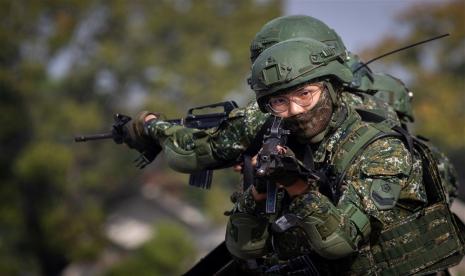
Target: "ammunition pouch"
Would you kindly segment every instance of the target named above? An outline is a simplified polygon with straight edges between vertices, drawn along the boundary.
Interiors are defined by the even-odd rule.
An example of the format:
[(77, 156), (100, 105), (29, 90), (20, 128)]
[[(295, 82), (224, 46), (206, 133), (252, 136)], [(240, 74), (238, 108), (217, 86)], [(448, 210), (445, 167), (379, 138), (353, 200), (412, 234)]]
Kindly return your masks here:
[(349, 258), (342, 262), (341, 271), (350, 271), (350, 273), (358, 275), (367, 273), (367, 268), (374, 269), (370, 272), (380, 275), (398, 275), (427, 274), (442, 270), (458, 263), (462, 259), (464, 252), (464, 242), (465, 232), (463, 228), (463, 224), (451, 213), (447, 204), (441, 203), (436, 203), (400, 221), (379, 233), (379, 237), (377, 241), (373, 243), (370, 249), (364, 250), (354, 258)]
[[(272, 239), (273, 247), (281, 259), (289, 259), (297, 256), (314, 252), (326, 259), (337, 259), (342, 256), (346, 256), (356, 251), (356, 247), (352, 237), (339, 229), (341, 220), (341, 217), (335, 214), (332, 214), (323, 219), (320, 217), (312, 216), (306, 217), (305, 221), (292, 214), (286, 214), (273, 223), (271, 229), (273, 234)], [(353, 227), (353, 232), (357, 232), (356, 226), (351, 222), (350, 226)], [(368, 223), (362, 223), (364, 226)]]

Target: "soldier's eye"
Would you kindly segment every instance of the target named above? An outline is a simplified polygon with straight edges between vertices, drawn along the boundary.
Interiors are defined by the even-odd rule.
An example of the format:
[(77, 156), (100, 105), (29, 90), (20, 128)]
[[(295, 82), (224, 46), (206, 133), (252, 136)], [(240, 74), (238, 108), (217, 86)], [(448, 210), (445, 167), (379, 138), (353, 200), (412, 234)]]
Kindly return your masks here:
[(297, 96), (304, 98), (311, 96), (311, 92), (309, 91), (303, 91)]
[(270, 105), (273, 106), (287, 105), (287, 99), (283, 97), (279, 97), (275, 98), (271, 98), (269, 102)]

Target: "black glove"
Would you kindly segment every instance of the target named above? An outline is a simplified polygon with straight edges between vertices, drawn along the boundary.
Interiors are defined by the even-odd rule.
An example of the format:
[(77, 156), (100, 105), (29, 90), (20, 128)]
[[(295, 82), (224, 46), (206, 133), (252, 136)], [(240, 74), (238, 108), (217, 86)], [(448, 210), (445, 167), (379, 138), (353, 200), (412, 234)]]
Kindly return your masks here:
[[(266, 162), (259, 162), (260, 167), (256, 170), (262, 169), (264, 172), (263, 178), (273, 182), (278, 183), (284, 186), (291, 186), (300, 178), (305, 180), (309, 179), (312, 175), (310, 170), (300, 161), (296, 157), (294, 153), (290, 148), (286, 147), (282, 147), (283, 150), (276, 155), (267, 156)], [(261, 153), (260, 152), (258, 160), (262, 161)]]
[(115, 115), (115, 123), (112, 130), (114, 141), (119, 144), (125, 143), (129, 148), (134, 149), (141, 153), (141, 156), (135, 160), (137, 168), (143, 168), (154, 160), (161, 150), (161, 147), (157, 141), (146, 135), (144, 131), (145, 117), (151, 114), (153, 114), (159, 118), (159, 115), (146, 111), (142, 111), (137, 116), (135, 120), (133, 120), (129, 117), (124, 115), (118, 114)]
[[(117, 121), (113, 127), (113, 133), (115, 138), (115, 142), (119, 144), (123, 143), (127, 144), (130, 148), (142, 151), (153, 146), (154, 143), (157, 144), (156, 140), (148, 136), (144, 131), (145, 118), (149, 115), (155, 115), (158, 119), (160, 116), (159, 114), (153, 113), (146, 111), (142, 111), (137, 115), (135, 119), (125, 116), (124, 120), (125, 121), (120, 122), (115, 117), (115, 121)], [(118, 114), (115, 116), (124, 116)]]

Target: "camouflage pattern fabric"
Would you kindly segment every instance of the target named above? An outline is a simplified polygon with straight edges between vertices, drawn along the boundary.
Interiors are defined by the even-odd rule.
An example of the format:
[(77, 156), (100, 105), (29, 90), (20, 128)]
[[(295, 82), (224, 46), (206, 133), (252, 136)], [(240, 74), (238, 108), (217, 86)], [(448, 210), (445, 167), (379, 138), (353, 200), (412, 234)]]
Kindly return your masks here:
[[(369, 215), (382, 223), (382, 224), (387, 225), (398, 219), (410, 214), (413, 209), (426, 203), (426, 194), (422, 183), (421, 166), (421, 161), (414, 157), (413, 159), (403, 142), (396, 138), (389, 137), (380, 139), (374, 142), (365, 149), (350, 167), (343, 183), (343, 195), (338, 204), (338, 208), (343, 209), (345, 204), (355, 204)], [(314, 154), (315, 160), (320, 161), (315, 165), (320, 166), (327, 162), (333, 163), (338, 156), (339, 152), (338, 145), (342, 144), (344, 139), (351, 137), (346, 133), (355, 131), (367, 123), (361, 121), (355, 111), (351, 110), (350, 116), (354, 116), (358, 117), (356, 121), (348, 127), (338, 129), (329, 136), (319, 145), (318, 149)], [(381, 180), (388, 186), (400, 185), (398, 201), (399, 204), (406, 204), (404, 207), (412, 205), (408, 209), (400, 208), (394, 208), (387, 210), (379, 210), (370, 194), (370, 190), (375, 180)], [(323, 203), (320, 204), (330, 204), (330, 200), (321, 195), (313, 197), (318, 200), (311, 204)], [(291, 205), (292, 206), (297, 205), (304, 206), (307, 204), (298, 204), (299, 200), (306, 200), (297, 197)], [(315, 206), (309, 205), (308, 211), (315, 210)], [(318, 193), (315, 190), (311, 193)], [(251, 203), (251, 200), (245, 202)]]
[[(205, 143), (212, 148), (213, 155), (211, 157), (212, 161), (220, 164), (235, 160), (249, 147), (251, 142), (266, 120), (269, 115), (261, 112), (256, 102), (251, 102), (244, 108), (239, 108), (234, 110), (230, 113), (229, 120), (225, 122), (216, 129), (204, 131), (206, 135), (201, 135), (199, 130), (193, 129), (189, 129), (161, 120), (154, 120), (147, 128), (148, 134), (153, 138), (159, 140), (163, 143), (167, 139), (171, 140), (173, 145), (185, 151), (193, 152), (195, 155), (200, 147), (195, 146), (196, 143)], [(395, 111), (384, 102), (370, 95), (359, 95), (352, 93), (344, 92), (341, 98), (351, 106), (373, 111), (378, 114), (398, 122)]]
[[(342, 196), (337, 204), (333, 204), (330, 199), (320, 193), (313, 187), (306, 193), (293, 199), (290, 203), (285, 201), (282, 190), (278, 200), (278, 214), (266, 218), (272, 223), (279, 215), (290, 213), (310, 222), (320, 221), (317, 228), (328, 235), (333, 231), (341, 232), (359, 251), (367, 250), (368, 242), (343, 211), (351, 206), (355, 206), (369, 217), (374, 231), (386, 228), (425, 206), (427, 202), (425, 189), (422, 183), (421, 162), (416, 155), (412, 156), (402, 141), (393, 137), (386, 137), (375, 141), (367, 147), (350, 166), (344, 179), (342, 187)], [(162, 121), (152, 121), (147, 130), (151, 136), (161, 140), (171, 139), (173, 145), (187, 151), (196, 152), (195, 144), (200, 142), (207, 144), (213, 149), (211, 158), (218, 163), (236, 160), (249, 145), (268, 115), (261, 113), (256, 103), (251, 103), (245, 108), (236, 109), (230, 114), (230, 118), (216, 129), (204, 131), (188, 129)], [(347, 102), (352, 106), (363, 102), (361, 97), (343, 95), (343, 101), (349, 114), (339, 128), (334, 129), (319, 145), (314, 154), (317, 168), (333, 162), (343, 154), (339, 147), (347, 139), (352, 139), (350, 134), (367, 125)], [(276, 239), (275, 243), (280, 252), (288, 257), (293, 254), (306, 253), (310, 250), (304, 243), (296, 243), (297, 240), (306, 238), (303, 231), (295, 230)], [(232, 211), (248, 213), (259, 217), (264, 215), (264, 205), (254, 201), (250, 189), (241, 194)], [(358, 261), (357, 257), (340, 256), (341, 260), (350, 258), (349, 265), (354, 264), (366, 267), (366, 272), (370, 274), (369, 265), (364, 264), (365, 258)], [(329, 232), (324, 223), (332, 218), (338, 218)]]
[[(162, 144), (167, 139), (171, 140), (173, 145), (183, 150), (197, 154), (198, 147), (192, 147), (194, 140), (202, 140), (198, 143), (205, 143), (212, 148), (213, 156), (212, 154), (211, 159), (221, 164), (238, 158), (241, 153), (245, 151), (260, 128), (264, 123), (269, 115), (262, 113), (259, 109), (257, 104), (254, 102), (248, 105), (244, 108), (239, 108), (232, 111), (229, 116), (229, 119), (221, 124), (218, 128), (205, 131), (207, 136), (198, 139), (195, 134), (199, 130), (184, 128), (167, 122), (162, 120), (155, 120), (151, 122), (147, 129), (149, 135), (155, 139), (160, 140)], [(178, 135), (182, 131), (182, 135)]]
[[(388, 74), (374, 73), (369, 69), (363, 68), (360, 72), (359, 86), (352, 89), (360, 91), (358, 98), (355, 96), (347, 97), (343, 93), (343, 98), (349, 105), (359, 108), (364, 108), (374, 111), (378, 114), (392, 120), (399, 121), (406, 129), (407, 123), (414, 122), (414, 117), (412, 107), (412, 98), (411, 93), (404, 83), (400, 80)], [(445, 154), (431, 144), (429, 144), (430, 148), (434, 154), (436, 159), (443, 183), (449, 193), (449, 203), (452, 204), (452, 202), (457, 196), (458, 179), (456, 176), (456, 169)], [(358, 68), (362, 62), (358, 56), (349, 52), (349, 59), (346, 63), (353, 69)]]
[[(334, 231), (339, 231), (354, 243), (354, 248), (363, 247), (369, 242), (361, 234), (350, 220), (344, 211), (353, 205), (367, 215), (371, 221), (377, 224), (375, 229), (383, 229), (396, 222), (407, 217), (427, 203), (426, 194), (422, 181), (421, 162), (416, 155), (412, 156), (402, 141), (393, 137), (386, 137), (375, 141), (366, 148), (349, 168), (348, 172), (344, 180), (343, 195), (337, 204), (333, 204), (330, 199), (320, 193), (315, 188), (310, 188), (308, 192), (293, 199), (287, 207), (282, 207), (282, 213), (274, 217), (287, 213), (295, 214), (305, 223), (313, 224), (328, 236)], [(315, 152), (317, 167), (325, 164), (334, 162), (339, 156), (340, 152), (339, 145), (343, 144), (344, 139), (351, 139), (351, 134), (366, 124), (355, 111), (350, 108), (348, 118), (355, 117), (350, 124), (344, 124), (324, 139)], [(296, 242), (306, 240), (306, 234), (297, 228), (286, 234), (282, 234), (273, 242), (284, 258), (294, 257), (312, 251), (306, 246), (306, 242)], [(238, 210), (258, 215), (263, 215), (263, 206), (253, 201), (250, 190), (247, 190), (237, 203)], [(383, 193), (378, 199), (373, 197), (373, 186), (380, 186)], [(331, 218), (339, 218), (330, 228), (325, 222), (331, 221)], [(394, 202), (389, 202), (390, 198), (394, 198)]]
[[(269, 115), (261, 112), (256, 102), (251, 102), (246, 107), (233, 110), (228, 121), (223, 123), (219, 128), (205, 131), (205, 135), (201, 138), (195, 138), (203, 135), (199, 135), (199, 130), (185, 128), (160, 120), (153, 121), (148, 128), (149, 135), (154, 138), (162, 140), (169, 139), (173, 141), (173, 145), (195, 154), (198, 149), (195, 145), (194, 140), (200, 140), (196, 143), (205, 143), (212, 148), (211, 162), (217, 162), (219, 165), (228, 163), (231, 160), (237, 160), (243, 151), (248, 147), (263, 123), (265, 122)], [(373, 96), (366, 94), (358, 94), (344, 91), (341, 95), (343, 101), (350, 106), (367, 110), (373, 111), (377, 114), (400, 124), (399, 120), (394, 109), (385, 102)], [(447, 191), (449, 191), (450, 203), (457, 197), (457, 189), (458, 185), (456, 172), (454, 167), (446, 156), (436, 148), (431, 145), (430, 147), (437, 159), (439, 170), (441, 174), (441, 178)], [(327, 146), (332, 147), (331, 142)]]
[(455, 168), (448, 158), (445, 155), (445, 154), (435, 147), (429, 143), (429, 147), (432, 153), (438, 164), (438, 171), (439, 171), (442, 184), (445, 189), (446, 190), (449, 204), (451, 205), (453, 201), (457, 198), (458, 194), (458, 189), (459, 185), (457, 172)]
[(400, 125), (399, 119), (395, 111), (392, 106), (391, 106), (386, 102), (374, 96), (368, 94), (347, 92), (348, 93), (342, 93), (342, 100), (351, 107), (371, 111), (385, 118), (396, 122)]

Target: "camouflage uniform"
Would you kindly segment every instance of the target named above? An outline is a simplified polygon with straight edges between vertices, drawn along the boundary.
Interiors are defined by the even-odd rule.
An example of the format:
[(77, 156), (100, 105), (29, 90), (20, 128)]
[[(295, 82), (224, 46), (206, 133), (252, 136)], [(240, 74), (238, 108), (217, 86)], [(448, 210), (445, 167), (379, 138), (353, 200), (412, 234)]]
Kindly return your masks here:
[[(328, 263), (337, 258), (337, 266), (328, 265), (328, 272), (336, 274), (411, 274), (419, 272), (431, 272), (457, 263), (463, 255), (463, 234), (449, 210), (434, 161), (427, 147), (410, 137), (406, 131), (389, 120), (373, 123), (365, 123), (357, 113), (338, 97), (340, 84), (353, 80), (353, 76), (342, 63), (336, 50), (312, 39), (299, 38), (280, 42), (263, 51), (252, 66), (251, 88), (255, 91), (258, 104), (262, 111), (283, 112), (284, 120), (299, 121), (299, 129), (294, 130), (297, 135), (312, 133), (306, 137), (314, 153), (315, 169), (323, 173), (328, 180), (319, 182), (319, 187), (324, 187), (326, 181), (332, 189), (333, 202), (315, 189), (313, 185), (307, 186), (307, 191), (298, 193), (291, 201), (288, 208), (282, 207), (283, 215), (272, 222), (270, 233), (273, 249), (280, 259), (292, 261), (297, 253), (301, 255), (316, 253)], [(258, 229), (240, 231), (240, 224), (233, 213), (229, 225), (226, 244), (232, 253), (242, 258), (241, 245), (245, 252), (262, 253), (252, 246), (263, 243), (253, 237), (247, 243), (245, 237), (254, 236)], [(291, 101), (290, 96), (323, 79), (324, 87), (317, 103), (307, 109), (296, 100)], [(307, 132), (304, 123), (313, 126), (315, 122), (325, 122), (326, 129), (317, 128), (319, 133)], [(333, 104), (332, 108), (316, 109), (321, 104), (325, 104), (327, 97), (321, 95), (330, 95)], [(240, 200), (238, 209), (247, 211), (253, 209), (239, 206), (251, 201)], [(261, 221), (259, 212), (253, 210), (248, 215), (257, 217), (257, 222)], [(292, 184), (301, 189), (305, 183), (300, 181)], [(326, 120), (329, 109), (332, 115), (331, 120)], [(309, 148), (303, 144), (300, 149)], [(277, 103), (269, 99), (278, 99)]]
[[(318, 221), (323, 222), (316, 226), (328, 236), (334, 231), (345, 237), (352, 245), (354, 249), (367, 250), (369, 236), (376, 236), (377, 231), (410, 215), (419, 207), (425, 206), (427, 202), (426, 195), (422, 184), (421, 163), (416, 156), (412, 157), (402, 141), (396, 138), (383, 138), (370, 145), (349, 168), (342, 187), (343, 193), (340, 201), (335, 204), (327, 197), (318, 192), (318, 187), (314, 187), (307, 193), (297, 197), (287, 204), (279, 204), (279, 213), (272, 217), (263, 216), (263, 206), (254, 201), (248, 189), (234, 206), (235, 211), (252, 215), (270, 222), (284, 214), (294, 214), (306, 221)], [(260, 112), (256, 103), (252, 103), (246, 108), (238, 109), (231, 113), (230, 119), (217, 129), (204, 132), (182, 128), (162, 121), (154, 121), (147, 127), (150, 134), (157, 137), (162, 137), (163, 144), (181, 150), (199, 155), (198, 160), (204, 160), (194, 168), (181, 167), (182, 160), (168, 161), (179, 169), (188, 172), (218, 164), (226, 164), (232, 160), (237, 160), (241, 154), (249, 145), (269, 115)], [(351, 137), (350, 133), (354, 133), (357, 129), (370, 123), (363, 122), (355, 110), (349, 106), (349, 114), (343, 123), (356, 119), (345, 127), (337, 128), (321, 142), (314, 155), (317, 168), (329, 163), (343, 153), (338, 148), (342, 141)], [(286, 245), (296, 244), (296, 240), (307, 241), (304, 233), (284, 234), (275, 245), (284, 259), (309, 252), (312, 244), (298, 248)], [(335, 256), (333, 252), (321, 251), (317, 254), (334, 258), (342, 258), (336, 267), (356, 273), (359, 262), (351, 256)], [(379, 193), (390, 197), (391, 193), (383, 193), (383, 188), (398, 192), (395, 197), (395, 201), (390, 203), (392, 208), (384, 209), (383, 200), (375, 201), (371, 195), (374, 186), (380, 189)], [(349, 218), (349, 211), (358, 210), (369, 218), (370, 226), (355, 225)], [(211, 149), (208, 161), (199, 151), (205, 151), (206, 144)], [(329, 221), (339, 221), (335, 228), (324, 230)], [(328, 269), (327, 273), (341, 273), (330, 271), (332, 266), (321, 262), (318, 267)], [(271, 238), (268, 233), (262, 237), (268, 243)], [(272, 254), (275, 249), (267, 248), (265, 254)], [(367, 273), (374, 273), (363, 266)], [(366, 229), (376, 229), (371, 232)], [(282, 192), (280, 198), (285, 197)], [(303, 241), (298, 245), (305, 245)]]
[[(310, 186), (309, 190), (286, 203), (282, 195), (278, 216), (264, 216), (260, 206), (251, 197), (251, 191), (247, 190), (235, 205), (234, 214), (248, 215), (249, 221), (270, 222), (276, 224), (289, 213), (298, 217), (305, 231), (296, 228), (280, 233), (270, 233), (262, 232), (251, 240), (252, 243), (264, 244), (263, 248), (256, 257), (267, 256), (269, 248), (267, 240), (273, 239), (272, 253), (277, 251), (279, 259), (285, 260), (302, 254), (315, 253), (327, 260), (338, 259), (338, 271), (333, 271), (334, 267), (328, 266), (328, 273), (350, 272), (357, 274), (379, 273), (384, 268), (382, 263), (375, 266), (369, 263), (377, 253), (378, 244), (372, 241), (383, 231), (392, 227), (426, 206), (428, 201), (422, 177), (422, 164), (418, 153), (409, 151), (398, 137), (385, 137), (370, 143), (348, 168), (341, 187), (342, 197), (335, 203), (319, 192), (316, 186)], [(248, 147), (268, 116), (260, 112), (256, 104), (252, 104), (244, 109), (238, 109), (230, 114), (230, 118), (216, 129), (204, 131), (187, 129), (161, 121), (154, 121), (146, 125), (146, 133), (161, 142), (171, 167), (183, 172), (194, 172), (202, 169), (228, 165), (232, 162), (239, 162), (240, 155)], [(317, 169), (336, 163), (345, 153), (341, 145), (357, 140), (358, 131), (371, 125), (362, 121), (359, 115), (350, 106), (373, 110), (379, 115), (398, 121), (394, 111), (387, 104), (369, 96), (343, 93), (341, 103), (347, 114), (337, 127), (331, 129), (315, 149), (315, 161)], [(416, 231), (390, 241), (390, 246), (394, 248), (418, 239), (423, 233)], [(231, 223), (228, 228), (227, 236), (236, 237), (238, 229)], [(431, 229), (436, 225), (428, 225)]]
[(448, 201), (451, 206), (453, 202), (458, 196), (458, 189), (459, 185), (457, 172), (454, 166), (446, 155), (437, 148), (431, 144), (429, 144), (429, 147), (438, 164), (438, 170), (440, 174), (441, 181), (443, 186), (447, 192)]
[(221, 166), (228, 164), (233, 160), (239, 162), (239, 157), (248, 147), (269, 115), (261, 112), (256, 103), (251, 103), (246, 107), (233, 110), (230, 114), (228, 120), (224, 122), (217, 128), (204, 131), (186, 128), (160, 120), (153, 121), (146, 125), (146, 131), (148, 135), (160, 141), (164, 149), (169, 148), (171, 150), (184, 154), (176, 155), (165, 154), (168, 163), (176, 170), (189, 173), (208, 168), (215, 165)]
[[(364, 101), (354, 101), (350, 99), (345, 99), (350, 105), (362, 109), (366, 106), (371, 110), (384, 117), (399, 122), (408, 131), (408, 123), (414, 122), (413, 108), (411, 103), (413, 94), (402, 81), (388, 74), (374, 73), (367, 67), (364, 67), (355, 77), (349, 88), (352, 93), (357, 93)], [(458, 186), (459, 186), (457, 174), (455, 168), (446, 155), (429, 142), (429, 146), (437, 162), (442, 182), (448, 193), (449, 202), (451, 205), (453, 201), (458, 195)], [(349, 58), (346, 63), (353, 71), (363, 64), (357, 55), (349, 52)], [(366, 98), (367, 93), (371, 98)], [(382, 110), (388, 110), (384, 114)]]
[[(413, 122), (414, 118), (411, 103), (413, 93), (408, 90), (403, 82), (393, 76), (386, 74), (372, 72), (370, 68), (366, 66), (361, 66), (364, 64), (357, 55), (348, 51), (338, 34), (323, 22), (310, 16), (294, 15), (276, 18), (266, 23), (257, 33), (251, 43), (250, 50), (252, 64), (260, 53), (270, 46), (282, 41), (298, 37), (315, 39), (335, 48), (337, 50), (343, 52), (343, 57), (346, 64), (354, 73), (353, 79), (349, 84), (348, 88), (350, 92), (357, 93), (364, 101), (356, 100), (352, 103), (350, 99), (344, 98), (349, 105), (359, 108), (366, 108), (380, 115), (393, 120), (399, 120), (395, 116), (396, 112), (403, 126), (407, 130), (407, 123)], [(443, 181), (450, 193), (451, 201), (455, 198), (459, 184), (456, 177), (453, 177), (455, 169), (444, 154), (432, 145), (430, 145), (431, 150), (435, 153)], [(385, 102), (391, 107), (385, 109)], [(374, 102), (368, 98), (374, 98)], [(387, 109), (387, 113), (382, 111)], [(393, 108), (395, 112), (391, 112)]]
[[(411, 156), (402, 141), (397, 138), (382, 138), (369, 145), (350, 167), (341, 187), (344, 191), (340, 200), (335, 204), (327, 197), (321, 194), (316, 187), (304, 194), (292, 199), (288, 207), (282, 207), (281, 212), (277, 217), (287, 213), (293, 214), (302, 219), (303, 223), (313, 224), (322, 233), (327, 237), (336, 232), (345, 237), (354, 249), (368, 246), (369, 236), (375, 234), (367, 230), (371, 228), (381, 229), (395, 222), (412, 214), (416, 208), (424, 206), (427, 202), (426, 194), (422, 183), (421, 162), (416, 156)], [(352, 134), (369, 123), (362, 122), (360, 117), (352, 108), (348, 108), (349, 114), (343, 123), (344, 127), (336, 129), (321, 142), (315, 152), (315, 164), (317, 169), (334, 162), (343, 152), (337, 147), (346, 139), (353, 138)], [(312, 246), (311, 240), (308, 248), (300, 248), (306, 239), (304, 234), (298, 235), (293, 234), (282, 238), (280, 242), (275, 242), (274, 246), (278, 247), (282, 258), (290, 258), (310, 252), (309, 248), (313, 248), (321, 246)], [(248, 189), (236, 204), (236, 210), (259, 216), (263, 214), (262, 206), (255, 203)], [(371, 222), (378, 224), (375, 228), (368, 225), (357, 225), (351, 221), (347, 211), (355, 208), (369, 217)], [(332, 259), (346, 257), (322, 249), (318, 255)], [(372, 191), (379, 188), (386, 191), (381, 198), (372, 198)], [(332, 225), (333, 229), (324, 229), (331, 220), (339, 222)], [(394, 196), (394, 201), (388, 202), (383, 200), (383, 196), (389, 197)], [(290, 241), (299, 239), (300, 243)], [(368, 274), (372, 272), (368, 270)]]

